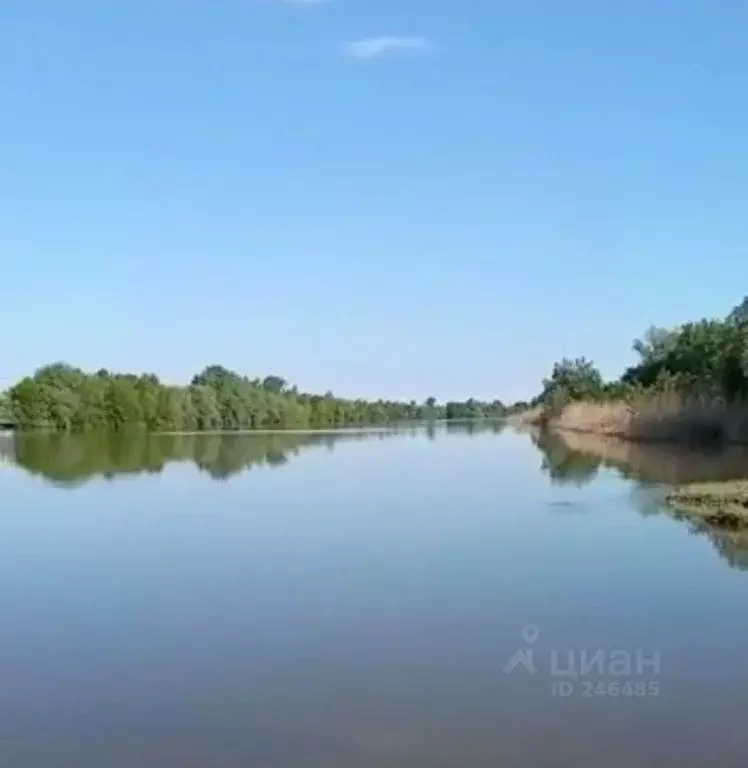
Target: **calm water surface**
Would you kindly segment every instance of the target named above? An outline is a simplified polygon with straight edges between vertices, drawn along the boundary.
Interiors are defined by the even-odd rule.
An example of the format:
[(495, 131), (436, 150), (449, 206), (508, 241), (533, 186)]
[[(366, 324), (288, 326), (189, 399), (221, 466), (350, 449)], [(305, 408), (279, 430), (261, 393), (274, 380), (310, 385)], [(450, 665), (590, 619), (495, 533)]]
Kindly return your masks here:
[[(48, 438), (0, 439), (0, 610), (0, 765), (14, 768), (395, 768), (738, 766), (746, 765), (748, 685), (748, 540), (699, 527), (666, 514), (660, 501), (668, 484), (698, 479), (748, 476), (748, 454), (697, 455), (572, 438), (533, 437), (494, 425), (458, 425), (358, 433), (96, 439)], [(519, 650), (529, 666), (506, 667)], [(600, 660), (583, 669), (582, 654)]]

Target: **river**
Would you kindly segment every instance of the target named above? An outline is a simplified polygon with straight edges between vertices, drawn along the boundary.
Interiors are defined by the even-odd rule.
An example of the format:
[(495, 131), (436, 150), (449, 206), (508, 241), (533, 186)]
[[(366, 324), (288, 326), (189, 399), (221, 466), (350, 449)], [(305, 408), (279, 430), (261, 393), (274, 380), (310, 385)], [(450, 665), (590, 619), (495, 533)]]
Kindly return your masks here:
[(427, 768), (702, 766), (743, 767), (748, 739), (743, 717), (748, 699), (748, 538), (700, 527), (669, 515), (661, 500), (671, 483), (748, 475), (748, 453), (696, 454), (574, 437), (532, 436), (490, 423), (331, 433), (89, 438), (32, 436), (2, 439), (0, 463), (3, 502), (0, 517), (0, 765), (16, 768)]

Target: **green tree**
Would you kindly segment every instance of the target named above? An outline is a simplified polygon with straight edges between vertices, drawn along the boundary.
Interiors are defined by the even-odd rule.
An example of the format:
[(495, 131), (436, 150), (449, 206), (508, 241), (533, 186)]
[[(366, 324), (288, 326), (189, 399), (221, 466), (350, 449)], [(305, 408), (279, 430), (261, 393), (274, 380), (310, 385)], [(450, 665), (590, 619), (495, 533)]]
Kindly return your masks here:
[[(154, 374), (114, 373), (102, 368), (92, 375), (61, 362), (40, 369), (11, 387), (5, 398), (5, 408), (22, 429), (49, 428), (61, 431), (117, 431), (133, 427), (163, 432), (316, 426), (327, 427), (362, 424), (385, 424), (423, 418), (442, 418), (447, 410), (431, 396), (422, 407), (412, 402), (350, 400), (335, 396), (330, 390), (324, 395), (303, 393), (278, 375), (249, 378), (219, 365), (210, 365), (194, 376), (187, 387), (166, 385)], [(459, 406), (468, 416), (477, 417), (503, 410), (499, 400), (490, 405), (473, 399)]]
[(559, 362), (555, 363), (550, 377), (544, 380), (541, 401), (548, 404), (556, 403), (560, 401), (571, 401), (598, 397), (603, 389), (603, 379), (599, 371), (592, 362), (583, 357), (579, 357), (575, 359), (564, 358)]
[(263, 388), (271, 392), (281, 393), (285, 390), (287, 383), (285, 379), (281, 377), (273, 375), (270, 375), (265, 378), (262, 383)]

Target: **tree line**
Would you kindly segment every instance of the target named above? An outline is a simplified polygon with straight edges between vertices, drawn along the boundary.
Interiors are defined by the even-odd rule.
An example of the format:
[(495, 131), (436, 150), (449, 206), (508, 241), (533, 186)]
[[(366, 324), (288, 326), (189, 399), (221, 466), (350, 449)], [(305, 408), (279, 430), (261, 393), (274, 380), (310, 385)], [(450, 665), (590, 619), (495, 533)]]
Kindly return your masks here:
[(209, 366), (194, 376), (187, 386), (175, 386), (164, 383), (154, 374), (112, 373), (104, 369), (92, 374), (64, 363), (56, 363), (41, 368), (11, 387), (0, 399), (0, 419), (22, 430), (43, 429), (70, 432), (140, 428), (153, 432), (198, 431), (379, 425), (428, 419), (490, 418), (503, 416), (506, 409), (499, 399), (489, 403), (474, 400), (438, 404), (433, 396), (421, 403), (384, 400), (373, 401), (336, 397), (330, 391), (323, 395), (301, 392), (280, 376), (270, 375), (263, 378), (249, 378), (218, 365)]
[(721, 318), (705, 318), (685, 323), (673, 328), (650, 327), (642, 337), (634, 341), (633, 348), (639, 359), (614, 380), (606, 381), (592, 361), (584, 357), (573, 359), (566, 358), (554, 364), (550, 376), (543, 381), (541, 392), (529, 403), (516, 404), (508, 410), (539, 406), (560, 407), (571, 401), (610, 399), (624, 400), (663, 393), (674, 393), (682, 397), (697, 397), (733, 403), (748, 398), (748, 297)]

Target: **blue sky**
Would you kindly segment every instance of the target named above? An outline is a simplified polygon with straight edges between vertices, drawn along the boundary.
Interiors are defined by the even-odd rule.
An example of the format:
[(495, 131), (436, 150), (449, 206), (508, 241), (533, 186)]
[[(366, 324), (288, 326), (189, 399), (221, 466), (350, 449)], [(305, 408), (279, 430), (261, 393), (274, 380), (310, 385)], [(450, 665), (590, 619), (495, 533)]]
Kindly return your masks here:
[(556, 358), (585, 354), (612, 376), (631, 360), (630, 342), (648, 326), (725, 313), (748, 292), (748, 106), (746, 102), (748, 4), (702, 0), (602, 2), (595, 0), (326, 0), (3, 0), (0, 9), (0, 260), (2, 271), (0, 387), (50, 361), (65, 360), (87, 369), (148, 370), (177, 382), (215, 361), (252, 375), (278, 373), (307, 389), (356, 396), (518, 399), (532, 395)]

